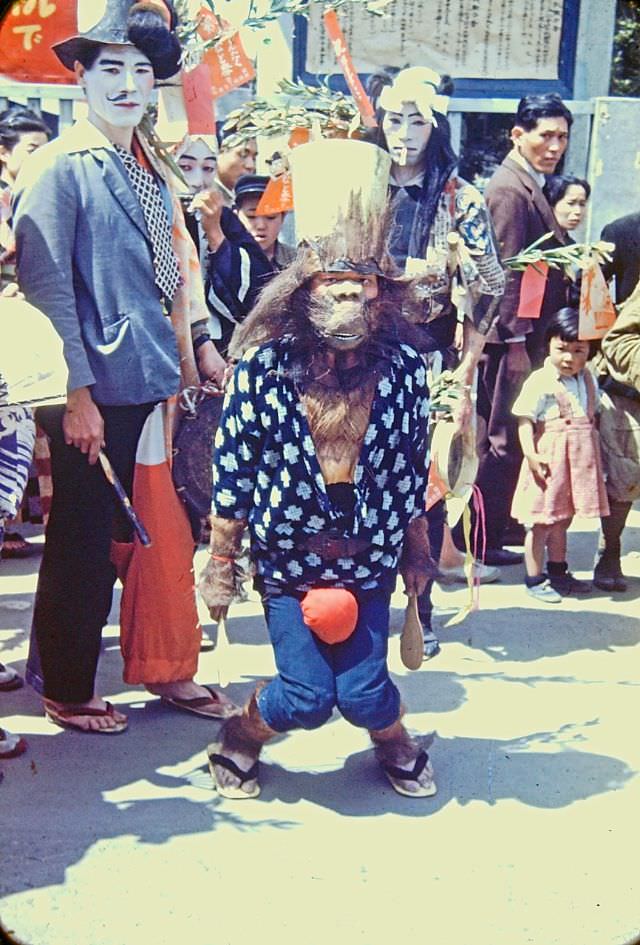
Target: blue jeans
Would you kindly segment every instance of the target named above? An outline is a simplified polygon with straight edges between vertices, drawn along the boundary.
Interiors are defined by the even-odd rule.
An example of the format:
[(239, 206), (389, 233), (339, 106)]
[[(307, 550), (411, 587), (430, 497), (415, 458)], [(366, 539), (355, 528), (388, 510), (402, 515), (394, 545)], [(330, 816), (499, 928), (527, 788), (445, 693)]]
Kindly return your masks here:
[(381, 730), (393, 724), (400, 716), (400, 693), (389, 677), (387, 665), (387, 651), (391, 586), (361, 593), (355, 592), (359, 610), (356, 628), (348, 639), (338, 644), (326, 644), (316, 637), (304, 622), (299, 599), (293, 596), (267, 593), (262, 599), (279, 674), (258, 694), (258, 708), (265, 722), (278, 733), (298, 728), (313, 729), (324, 725), (336, 706), (345, 719), (356, 726), (372, 730)]

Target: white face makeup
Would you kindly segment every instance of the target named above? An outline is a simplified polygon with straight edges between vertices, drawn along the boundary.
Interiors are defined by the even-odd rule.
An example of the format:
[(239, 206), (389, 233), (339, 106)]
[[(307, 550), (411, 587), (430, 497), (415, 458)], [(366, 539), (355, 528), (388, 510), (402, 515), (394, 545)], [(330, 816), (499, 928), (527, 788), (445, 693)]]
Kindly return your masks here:
[(191, 193), (197, 193), (201, 191), (210, 189), (213, 184), (216, 172), (217, 156), (201, 138), (187, 138), (176, 155), (176, 161), (189, 186)]
[(414, 102), (404, 102), (400, 112), (392, 111), (387, 111), (383, 117), (382, 127), (392, 159), (395, 164), (414, 168), (416, 172), (422, 168), (427, 146), (433, 127), (432, 122), (424, 118)]
[(89, 110), (89, 120), (113, 141), (113, 131), (124, 129), (133, 129), (142, 119), (154, 85), (154, 73), (150, 61), (142, 52), (132, 45), (106, 45), (101, 47), (97, 60), (89, 70), (76, 61), (75, 68), (77, 77), (85, 89)]

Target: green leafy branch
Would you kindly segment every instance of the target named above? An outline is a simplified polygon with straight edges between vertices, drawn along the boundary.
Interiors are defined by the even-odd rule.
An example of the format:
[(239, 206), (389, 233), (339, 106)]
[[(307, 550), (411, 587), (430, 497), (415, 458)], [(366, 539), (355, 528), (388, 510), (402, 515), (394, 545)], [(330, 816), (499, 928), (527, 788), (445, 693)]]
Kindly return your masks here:
[(591, 243), (571, 244), (564, 246), (555, 247), (545, 250), (540, 247), (550, 239), (554, 238), (554, 232), (548, 232), (518, 254), (503, 260), (503, 264), (506, 268), (516, 271), (522, 271), (531, 265), (540, 273), (545, 274), (536, 264), (545, 263), (552, 268), (562, 269), (571, 279), (575, 279), (576, 271), (584, 268), (594, 259), (599, 263), (611, 261), (611, 254), (614, 248), (614, 244), (603, 241)]
[(290, 100), (281, 104), (261, 99), (251, 100), (229, 114), (223, 127), (226, 143), (232, 147), (259, 136), (271, 136), (289, 133), (296, 128), (319, 128), (322, 133), (328, 136), (337, 132), (351, 135), (361, 133), (365, 130), (357, 107), (352, 97), (330, 89), (326, 83), (318, 87), (306, 85), (300, 81), (294, 82), (286, 79), (279, 82), (279, 93)]
[[(355, 3), (362, 7), (369, 13), (376, 16), (386, 16), (387, 8), (394, 0), (270, 0), (265, 11), (258, 14), (256, 0), (251, 0), (247, 15), (240, 25), (254, 30), (263, 29), (271, 22), (278, 20), (281, 16), (294, 14), (308, 16), (313, 4), (321, 3), (326, 10), (339, 8), (348, 3)], [(237, 30), (238, 26), (228, 29), (223, 29), (224, 11), (224, 0), (203, 0), (204, 4), (215, 17), (220, 27), (220, 32), (212, 38), (204, 40), (198, 35), (199, 18), (192, 16), (189, 7), (189, 0), (176, 0), (175, 6), (179, 21), (177, 31), (184, 48), (186, 57), (197, 56), (212, 48), (224, 37)]]

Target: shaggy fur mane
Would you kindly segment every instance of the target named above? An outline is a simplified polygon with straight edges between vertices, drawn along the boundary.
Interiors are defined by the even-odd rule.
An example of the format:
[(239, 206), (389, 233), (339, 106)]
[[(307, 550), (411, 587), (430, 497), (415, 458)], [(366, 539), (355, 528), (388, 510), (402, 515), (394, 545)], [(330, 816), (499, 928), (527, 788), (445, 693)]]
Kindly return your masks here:
[[(308, 284), (312, 274), (318, 270), (316, 255), (309, 248), (302, 248), (291, 265), (274, 277), (262, 291), (251, 313), (235, 330), (229, 350), (230, 358), (238, 360), (248, 348), (288, 336), (292, 339), (296, 352), (304, 362), (321, 348), (326, 348), (326, 342), (317, 334), (308, 318), (308, 314), (313, 303)], [(415, 346), (420, 342), (412, 321), (421, 307), (412, 280), (379, 278), (379, 296), (366, 306), (370, 335), (363, 343), (367, 361), (386, 359), (403, 343)]]

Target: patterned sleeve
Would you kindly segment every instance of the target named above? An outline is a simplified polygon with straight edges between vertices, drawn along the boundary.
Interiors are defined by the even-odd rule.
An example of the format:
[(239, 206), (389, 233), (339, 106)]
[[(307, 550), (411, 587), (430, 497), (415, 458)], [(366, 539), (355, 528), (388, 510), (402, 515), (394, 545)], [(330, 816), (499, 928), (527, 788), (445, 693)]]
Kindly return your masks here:
[(428, 432), (429, 410), (429, 394), (427, 383), (426, 370), (422, 358), (418, 357), (413, 371), (414, 399), (412, 423), (413, 441), (413, 463), (416, 480), (416, 505), (414, 518), (423, 513), (426, 506), (426, 493), (428, 474), (429, 451)]
[(225, 518), (247, 519), (253, 506), (253, 498), (260, 456), (262, 452), (264, 430), (259, 421), (260, 409), (256, 387), (257, 371), (256, 348), (246, 353), (239, 363), (227, 389), (222, 415), (215, 439), (213, 466), (213, 491), (212, 514)]
[(497, 302), (503, 295), (505, 284), (505, 275), (498, 256), (490, 215), (483, 197), (474, 186), (466, 182), (462, 182), (456, 194), (456, 227), (461, 238), (468, 256), (464, 264), (465, 273), (475, 299), (473, 318), (476, 328), (484, 334), (488, 331), (492, 323), (497, 306)]

